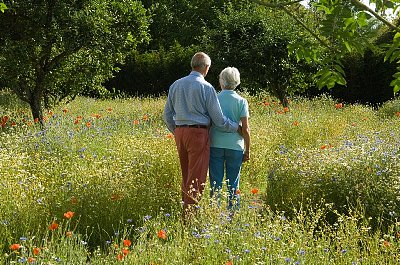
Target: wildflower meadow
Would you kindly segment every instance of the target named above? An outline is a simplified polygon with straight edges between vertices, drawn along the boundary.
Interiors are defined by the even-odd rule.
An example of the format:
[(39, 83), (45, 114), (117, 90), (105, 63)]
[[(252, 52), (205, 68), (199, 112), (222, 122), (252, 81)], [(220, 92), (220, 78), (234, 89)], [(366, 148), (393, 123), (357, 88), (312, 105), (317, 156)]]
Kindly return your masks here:
[(283, 108), (276, 99), (266, 94), (257, 96), (244, 95), (250, 103), (251, 158), (242, 168), (240, 188), (241, 207), (233, 216), (228, 212), (224, 203), (219, 207), (210, 202), (209, 193), (205, 192), (194, 217), (187, 224), (181, 221), (180, 169), (173, 136), (166, 128), (161, 117), (166, 97), (102, 100), (80, 97), (47, 110), (43, 122), (32, 120), (29, 108), (6, 91), (1, 91), (0, 97), (0, 264), (7, 264), (222, 264), (400, 264), (400, 100), (393, 100), (375, 108), (364, 105), (340, 103), (325, 95), (314, 99), (292, 98), (288, 108)]

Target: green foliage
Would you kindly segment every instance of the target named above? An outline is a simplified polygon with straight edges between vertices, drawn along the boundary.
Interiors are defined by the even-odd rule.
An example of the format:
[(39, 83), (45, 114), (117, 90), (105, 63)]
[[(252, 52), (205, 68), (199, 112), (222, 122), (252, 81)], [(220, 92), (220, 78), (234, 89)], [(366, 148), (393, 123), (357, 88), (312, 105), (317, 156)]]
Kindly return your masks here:
[(166, 93), (170, 85), (177, 79), (189, 73), (190, 71), (190, 61), (192, 57), (198, 50), (197, 46), (184, 47), (177, 43), (173, 44), (167, 50), (161, 47), (157, 50), (150, 51), (142, 53), (136, 52), (128, 57), (126, 64), (121, 67), (121, 71), (118, 72), (114, 78), (104, 85), (110, 90), (113, 88), (126, 94), (131, 96), (144, 95), (158, 95)]
[[(309, 10), (314, 13), (315, 22), (311, 24), (303, 23), (305, 20), (299, 12), (294, 8), (287, 7), (288, 3), (281, 2), (280, 7), (291, 13), (296, 22), (304, 27), (317, 40), (319, 45), (299, 42), (291, 45), (290, 51), (297, 53), (297, 59), (303, 58), (307, 61), (313, 60), (321, 67), (315, 77), (318, 79), (317, 84), (320, 89), (324, 87), (331, 88), (337, 85), (346, 85), (345, 73), (341, 62), (350, 54), (355, 53), (361, 54), (367, 49), (375, 51), (377, 47), (373, 45), (371, 40), (377, 28), (383, 25), (396, 32), (400, 31), (398, 27), (392, 23), (385, 13), (388, 9), (396, 10), (399, 5), (396, 1), (369, 1), (370, 5), (372, 3), (376, 4), (375, 10), (372, 10), (365, 1), (341, 1), (319, 0), (317, 1), (308, 1)], [(388, 59), (392, 54), (392, 60), (397, 60), (398, 52), (394, 51), (398, 49), (395, 38), (393, 43), (389, 43)], [(395, 94), (399, 89), (398, 79), (399, 75), (395, 74), (392, 84)], [(267, 6), (273, 6), (268, 2), (252, 1)], [(310, 25), (317, 25), (311, 28)]]
[(215, 27), (214, 25), (218, 11), (222, 10), (227, 3), (237, 6), (246, 5), (248, 1), (238, 0), (223, 1), (221, 0), (208, 1), (196, 0), (182, 0), (178, 1), (170, 0), (158, 0), (148, 7), (152, 15), (152, 22), (150, 26), (150, 31), (152, 38), (148, 47), (149, 50), (156, 50), (162, 47), (167, 48), (176, 44), (176, 42), (185, 47), (199, 44), (196, 42), (203, 34), (202, 27)]
[(203, 39), (211, 56), (214, 60), (212, 71), (218, 71), (229, 65), (237, 67), (241, 73), (243, 86), (253, 93), (264, 89), (275, 94), (282, 102), (288, 94), (306, 90), (312, 83), (313, 66), (303, 61), (298, 63), (293, 55), (288, 54), (288, 45), (300, 41), (307, 41), (308, 37), (285, 13), (248, 6), (246, 8), (238, 9), (228, 5), (224, 11), (220, 12), (215, 28), (208, 28), (205, 32)]
[(0, 20), (0, 26), (2, 30), (0, 41), (2, 48), (0, 56), (0, 82), (5, 86), (13, 89), (20, 98), (31, 105), (33, 117), (41, 119), (43, 104), (47, 108), (65, 98), (72, 98), (84, 91), (95, 91), (99, 89), (104, 81), (111, 77), (115, 63), (122, 63), (127, 53), (139, 44), (147, 41), (148, 17), (140, 2), (132, 1), (86, 1), (82, 2), (70, 1), (10, 1), (6, 2), (9, 9)]
[(379, 109), (378, 111), (378, 115), (383, 118), (385, 118), (392, 117), (396, 115), (400, 115), (400, 101), (399, 99), (395, 99), (384, 103)]
[(7, 8), (7, 7), (2, 1), (0, 4), (0, 11), (4, 13)]

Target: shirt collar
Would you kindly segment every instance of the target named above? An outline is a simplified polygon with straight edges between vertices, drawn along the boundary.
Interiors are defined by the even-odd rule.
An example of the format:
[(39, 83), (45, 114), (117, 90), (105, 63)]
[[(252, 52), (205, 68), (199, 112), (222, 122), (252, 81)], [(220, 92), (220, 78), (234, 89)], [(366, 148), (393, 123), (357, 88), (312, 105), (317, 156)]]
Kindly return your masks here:
[(190, 75), (198, 76), (199, 77), (203, 77), (204, 78), (202, 74), (196, 71), (191, 71)]
[(236, 94), (236, 91), (232, 90), (221, 90), (220, 94), (221, 93), (230, 94)]

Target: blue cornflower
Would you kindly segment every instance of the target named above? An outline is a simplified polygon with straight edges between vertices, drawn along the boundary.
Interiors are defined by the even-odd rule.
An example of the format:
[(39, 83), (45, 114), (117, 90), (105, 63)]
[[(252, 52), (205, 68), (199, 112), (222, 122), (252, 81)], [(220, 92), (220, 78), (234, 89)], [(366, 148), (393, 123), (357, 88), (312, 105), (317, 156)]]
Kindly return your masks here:
[(151, 219), (152, 216), (148, 215), (144, 216), (144, 221), (146, 221), (150, 219)]
[(24, 257), (22, 257), (18, 259), (18, 262), (20, 263), (24, 263), (28, 260)]
[(202, 236), (200, 234), (194, 231), (193, 233), (192, 231), (192, 235), (197, 238), (200, 238)]

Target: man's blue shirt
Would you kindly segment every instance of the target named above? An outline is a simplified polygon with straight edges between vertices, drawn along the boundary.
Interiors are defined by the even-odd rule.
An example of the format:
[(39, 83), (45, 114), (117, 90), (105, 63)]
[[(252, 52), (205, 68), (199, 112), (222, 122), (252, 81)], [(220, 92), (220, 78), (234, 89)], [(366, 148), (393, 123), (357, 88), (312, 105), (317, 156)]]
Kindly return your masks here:
[(203, 75), (193, 70), (189, 75), (174, 82), (170, 87), (168, 96), (164, 111), (164, 119), (168, 128), (173, 133), (176, 125), (191, 125), (198, 124), (207, 126), (212, 124), (222, 130), (228, 132), (236, 132), (238, 128), (238, 123), (232, 121), (226, 118), (223, 114), (214, 87), (204, 79)]

